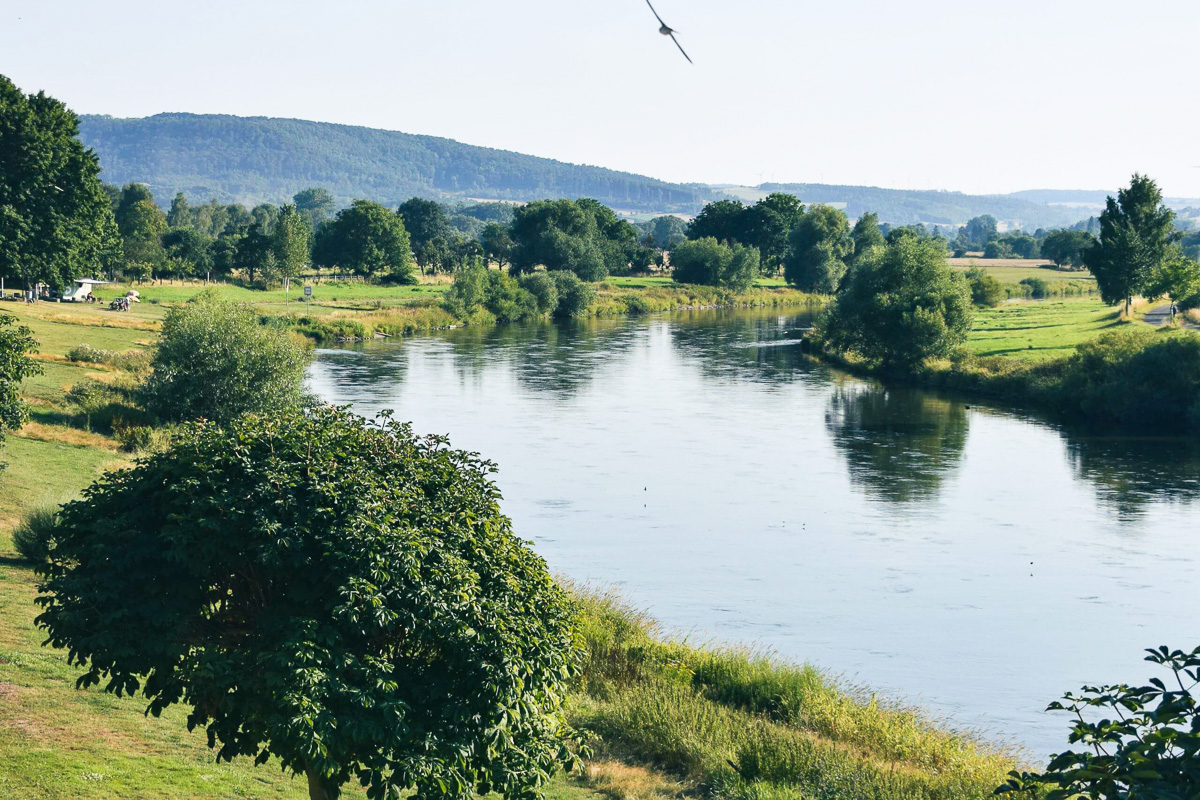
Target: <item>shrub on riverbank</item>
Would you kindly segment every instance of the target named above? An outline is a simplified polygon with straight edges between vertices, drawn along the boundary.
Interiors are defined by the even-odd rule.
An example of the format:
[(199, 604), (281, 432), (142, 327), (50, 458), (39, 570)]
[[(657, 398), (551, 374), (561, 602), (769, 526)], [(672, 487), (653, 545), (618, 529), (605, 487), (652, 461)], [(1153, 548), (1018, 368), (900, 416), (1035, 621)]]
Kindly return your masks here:
[(1153, 330), (1148, 327), (1128, 327), (1079, 344), (1071, 356), (1033, 363), (1003, 356), (977, 357), (961, 351), (946, 360), (923, 363), (904, 370), (884, 370), (855, 357), (826, 352), (823, 357), (850, 371), (871, 374), (933, 388), (963, 391), (1035, 405), (1060, 416), (1064, 421), (1119, 427), (1126, 430), (1200, 433), (1200, 335), (1186, 330)]
[(247, 411), (274, 413), (300, 404), (308, 355), (300, 344), (285, 332), (262, 325), (251, 307), (218, 301), (204, 294), (188, 304), (169, 310), (153, 361), (153, 370), (142, 389), (147, 409), (165, 421), (187, 421), (201, 418), (224, 423)]

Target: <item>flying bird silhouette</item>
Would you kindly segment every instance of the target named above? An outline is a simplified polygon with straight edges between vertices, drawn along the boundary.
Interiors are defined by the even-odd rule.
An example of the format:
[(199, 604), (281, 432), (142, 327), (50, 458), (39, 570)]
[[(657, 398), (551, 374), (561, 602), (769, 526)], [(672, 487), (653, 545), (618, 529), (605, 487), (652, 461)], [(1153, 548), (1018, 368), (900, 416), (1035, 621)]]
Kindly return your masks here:
[(652, 5), (649, 0), (645, 0), (660, 24), (659, 32), (665, 36), (669, 36), (689, 63), (694, 63), (683, 49), (679, 43), (675, 36), (676, 31), (665, 24)]

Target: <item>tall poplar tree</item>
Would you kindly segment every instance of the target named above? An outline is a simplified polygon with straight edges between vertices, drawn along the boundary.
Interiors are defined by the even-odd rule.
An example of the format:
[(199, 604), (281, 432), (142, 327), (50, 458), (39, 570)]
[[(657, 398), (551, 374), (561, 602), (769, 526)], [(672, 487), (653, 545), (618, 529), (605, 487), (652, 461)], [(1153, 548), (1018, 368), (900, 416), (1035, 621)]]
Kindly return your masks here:
[(282, 280), (285, 291), (285, 303), (291, 280), (297, 276), (302, 268), (308, 264), (310, 255), (310, 230), (307, 220), (297, 209), (295, 205), (288, 204), (281, 207), (273, 238), (276, 274)]

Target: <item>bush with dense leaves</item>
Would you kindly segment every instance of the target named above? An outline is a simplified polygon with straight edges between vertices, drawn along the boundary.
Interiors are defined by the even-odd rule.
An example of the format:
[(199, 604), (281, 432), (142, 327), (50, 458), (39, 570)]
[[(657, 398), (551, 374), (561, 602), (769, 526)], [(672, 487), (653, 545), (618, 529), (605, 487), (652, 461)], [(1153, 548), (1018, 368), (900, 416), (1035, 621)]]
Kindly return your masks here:
[(595, 301), (596, 293), (594, 285), (584, 281), (572, 272), (559, 271), (549, 273), (553, 279), (557, 290), (558, 300), (553, 316), (560, 318), (578, 318), (586, 315), (591, 304)]
[(169, 310), (152, 364), (153, 372), (142, 387), (147, 408), (163, 420), (184, 421), (204, 418), (224, 424), (244, 412), (280, 412), (302, 403), (302, 386), (309, 357), (306, 349), (287, 332), (260, 324), (252, 307), (218, 301), (203, 294), (186, 305)]
[(501, 323), (527, 320), (539, 317), (538, 299), (515, 278), (500, 270), (488, 270), (481, 262), (460, 267), (455, 273), (454, 283), (445, 295), (445, 309), (460, 319), (469, 320), (481, 311), (485, 310)]
[(672, 277), (676, 282), (714, 286), (742, 291), (750, 287), (759, 275), (760, 257), (758, 249), (737, 244), (722, 244), (711, 236), (682, 242), (671, 251)]
[(869, 250), (849, 273), (831, 308), (821, 322), (820, 332), (825, 345), (835, 351), (854, 353), (868, 361), (887, 368), (912, 369), (928, 358), (947, 357), (964, 342), (971, 325), (972, 311), (970, 290), (965, 278), (952, 270), (946, 262), (944, 248), (939, 242), (903, 235), (894, 243)]
[(1076, 718), (1068, 742), (1083, 745), (1082, 751), (1070, 750), (1054, 755), (1043, 773), (1012, 772), (1008, 782), (996, 790), (996, 795), (1026, 795), (1048, 800), (1071, 800), (1078, 797), (1093, 800), (1189, 800), (1200, 796), (1200, 712), (1194, 692), (1200, 684), (1200, 646), (1189, 653), (1164, 647), (1148, 650), (1147, 661), (1166, 667), (1170, 674), (1166, 680), (1151, 678), (1148, 685), (1134, 688), (1125, 684), (1084, 688), (1080, 694), (1067, 693), (1062, 701), (1053, 702), (1047, 710), (1068, 712)]
[(966, 278), (970, 286), (972, 301), (975, 305), (985, 307), (995, 307), (1006, 299), (1007, 294), (1003, 285), (994, 277), (981, 268), (975, 267), (966, 271)]
[(1110, 424), (1126, 425), (1142, 429), (1155, 428), (1166, 431), (1200, 430), (1200, 336), (1190, 331), (1155, 331), (1138, 327), (1106, 334), (1095, 340), (1080, 344), (1067, 362), (1057, 395), (1059, 404), (1069, 416)]
[(571, 755), (572, 734), (562, 720), (562, 700), (581, 663), (572, 605), (538, 558), (500, 512), (490, 463), (386, 418), (370, 423), (340, 408), (242, 416), (225, 427), (203, 422), (184, 426), (169, 449), (102, 478), (60, 512), (43, 575), (38, 624), (83, 672), (77, 683), (122, 695), (141, 692), (153, 716), (179, 702), (189, 707), (188, 728), (202, 727), (222, 760), (244, 755), (307, 775), (313, 798), (335, 798), (339, 787), (356, 778), (373, 800), (415, 790), (417, 797), (467, 799), (494, 791), (508, 798), (530, 798)]

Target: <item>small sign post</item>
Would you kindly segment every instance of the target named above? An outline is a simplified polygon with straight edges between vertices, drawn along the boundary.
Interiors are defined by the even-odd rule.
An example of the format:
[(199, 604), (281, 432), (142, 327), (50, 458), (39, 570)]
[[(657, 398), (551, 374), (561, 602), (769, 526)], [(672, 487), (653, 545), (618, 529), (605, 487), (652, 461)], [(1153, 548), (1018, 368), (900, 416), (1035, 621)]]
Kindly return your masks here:
[(310, 312), (310, 301), (313, 294), (313, 289), (312, 285), (304, 285), (304, 293), (306, 304), (306, 314)]

